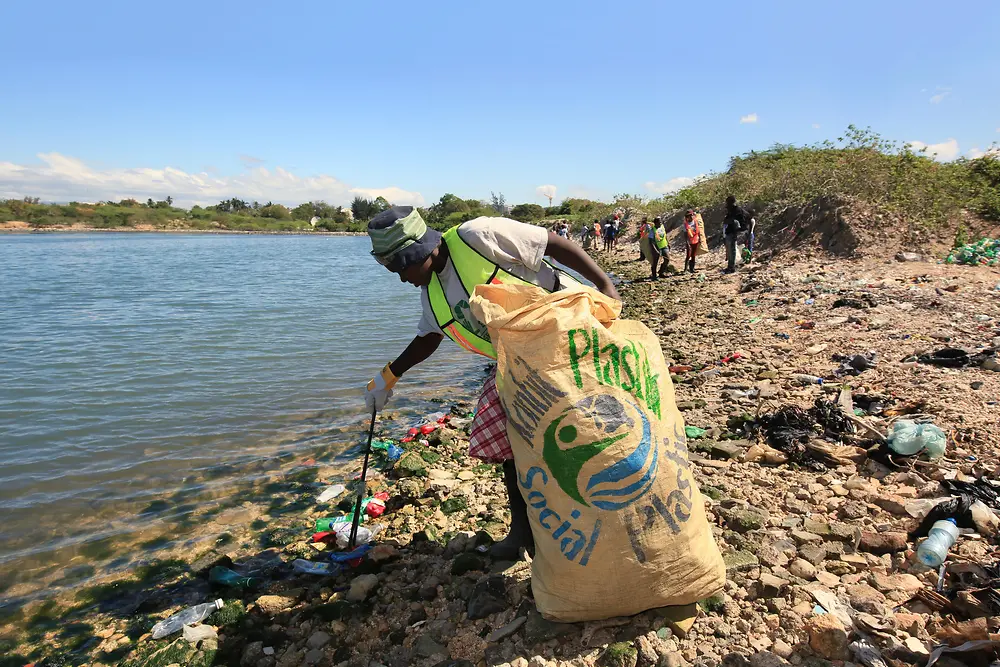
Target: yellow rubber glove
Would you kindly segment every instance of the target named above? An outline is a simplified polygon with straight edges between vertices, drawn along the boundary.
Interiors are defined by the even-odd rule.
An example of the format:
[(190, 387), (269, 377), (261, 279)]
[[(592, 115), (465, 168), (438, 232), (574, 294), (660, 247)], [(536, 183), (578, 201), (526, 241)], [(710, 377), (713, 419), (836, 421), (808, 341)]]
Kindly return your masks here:
[(399, 378), (393, 374), (388, 362), (380, 373), (367, 384), (365, 395), (366, 406), (369, 412), (374, 410), (379, 413), (384, 407), (388, 400), (393, 395), (392, 388), (395, 385)]

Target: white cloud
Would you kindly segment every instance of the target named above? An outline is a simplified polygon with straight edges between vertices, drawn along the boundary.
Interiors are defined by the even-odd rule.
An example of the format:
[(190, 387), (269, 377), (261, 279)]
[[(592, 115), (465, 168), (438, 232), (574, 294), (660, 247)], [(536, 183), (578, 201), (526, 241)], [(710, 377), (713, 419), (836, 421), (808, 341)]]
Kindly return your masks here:
[(936, 90), (937, 92), (928, 100), (932, 104), (939, 104), (951, 94), (951, 88), (938, 86)]
[(974, 147), (967, 152), (966, 156), (970, 159), (975, 159), (989, 155), (993, 155), (1000, 156), (1000, 147), (995, 145), (985, 150), (985, 151), (978, 148), (979, 147)]
[(660, 194), (671, 194), (676, 192), (695, 183), (700, 176), (698, 177), (675, 177), (663, 183), (657, 183), (653, 181), (647, 181), (642, 186), (648, 191)]
[(752, 113), (740, 117), (740, 124), (754, 124), (758, 122), (758, 117), (757, 113)]
[(820, 129), (821, 125), (817, 123), (813, 123), (812, 126), (813, 129)]
[(271, 201), (292, 205), (313, 200), (323, 200), (336, 205), (348, 204), (354, 196), (375, 197), (381, 195), (394, 204), (405, 205), (424, 205), (424, 197), (418, 192), (412, 192), (393, 186), (382, 188), (365, 188), (352, 186), (328, 175), (300, 176), (279, 167), (270, 170), (261, 166), (249, 167), (242, 173), (234, 176), (216, 176), (205, 172), (189, 173), (173, 168), (95, 169), (78, 159), (54, 153), (39, 153), (40, 164), (22, 165), (0, 161), (0, 197), (15, 198), (26, 196), (40, 197), (44, 201), (92, 201), (134, 198), (143, 201), (148, 198), (162, 199), (169, 195), (181, 206), (216, 204), (223, 198), (238, 197), (248, 200)]
[(925, 150), (924, 154), (939, 161), (948, 161), (953, 160), (958, 157), (960, 151), (957, 139), (951, 138), (943, 142), (934, 144), (928, 144), (918, 141), (913, 141), (907, 142), (914, 152), (920, 152)]
[(558, 188), (554, 185), (541, 185), (536, 188), (536, 194), (540, 197), (544, 197), (550, 199), (554, 199)]

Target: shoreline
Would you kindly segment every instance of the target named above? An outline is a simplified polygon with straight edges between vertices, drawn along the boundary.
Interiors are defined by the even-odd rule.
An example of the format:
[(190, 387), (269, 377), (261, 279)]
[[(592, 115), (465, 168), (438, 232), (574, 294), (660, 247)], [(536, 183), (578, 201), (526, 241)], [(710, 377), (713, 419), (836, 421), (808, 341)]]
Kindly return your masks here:
[(258, 230), (216, 230), (190, 229), (156, 229), (116, 228), (81, 228), (75, 227), (53, 228), (0, 228), (0, 234), (10, 234), (15, 235), (69, 233), (142, 233), (196, 234), (235, 235), (287, 235), (310, 236), (366, 236), (366, 232), (328, 231), (280, 231)]
[[(260, 516), (232, 508), (230, 541), (118, 583), (102, 583), (75, 600), (76, 608), (35, 606), (23, 618), (36, 653), (24, 652), (25, 662), (56, 654), (92, 665), (238, 664), (242, 667), (366, 667), (372, 660), (390, 667), (456, 665), (575, 667), (655, 665), (709, 667), (746, 664), (773, 667), (850, 660), (849, 629), (814, 609), (827, 596), (868, 616), (908, 650), (932, 648), (943, 616), (913, 597), (919, 590), (934, 590), (938, 573), (917, 565), (907, 532), (918, 523), (902, 508), (909, 499), (938, 497), (938, 481), (950, 473), (995, 475), (999, 441), (988, 408), (1000, 393), (1000, 373), (901, 364), (902, 351), (935, 347), (933, 335), (947, 327), (953, 344), (973, 349), (1000, 323), (995, 297), (996, 270), (922, 263), (785, 256), (721, 277), (718, 252), (699, 258), (700, 273), (649, 281), (632, 243), (610, 255), (595, 253), (603, 268), (622, 277), (623, 316), (641, 320), (660, 337), (685, 423), (706, 431), (688, 441), (692, 467), (728, 571), (725, 590), (700, 604), (696, 619), (680, 622), (670, 609), (652, 610), (627, 618), (568, 624), (548, 622), (534, 610), (526, 565), (493, 563), (476, 549), (506, 533), (505, 495), (496, 467), (466, 456), (469, 401), (453, 409), (457, 428), (439, 428), (423, 443), (404, 443), (404, 457), (370, 480), (369, 493), (389, 492), (386, 514), (365, 524), (386, 526), (369, 558), (357, 569), (332, 577), (295, 574), (288, 563), (297, 558), (323, 561), (326, 549), (308, 542), (314, 520), (348, 511), (354, 501), (347, 492), (328, 505), (315, 501), (325, 484), (338, 480), (309, 467), (285, 473), (281, 490), (262, 488), (259, 493), (282, 501)], [(951, 434), (947, 460), (896, 471), (867, 460), (842, 459), (819, 470), (749, 458), (755, 439), (737, 429), (752, 414), (836, 398), (842, 384), (854, 385), (856, 394), (884, 395), (889, 405), (928, 413)], [(204, 622), (216, 628), (219, 636), (196, 645), (175, 637), (151, 641), (148, 628), (174, 610), (219, 597), (227, 606)], [(833, 377), (831, 353), (851, 354), (869, 349), (880, 352), (876, 368), (823, 385), (798, 386), (795, 373)], [(250, 588), (217, 588), (206, 580), (211, 565), (222, 565), (259, 578)], [(953, 551), (973, 563), (986, 557), (988, 542), (967, 538)], [(405, 433), (401, 424), (387, 425), (377, 435), (397, 442)], [(890, 654), (904, 664), (926, 664), (924, 657)], [(884, 429), (884, 419), (864, 417)]]

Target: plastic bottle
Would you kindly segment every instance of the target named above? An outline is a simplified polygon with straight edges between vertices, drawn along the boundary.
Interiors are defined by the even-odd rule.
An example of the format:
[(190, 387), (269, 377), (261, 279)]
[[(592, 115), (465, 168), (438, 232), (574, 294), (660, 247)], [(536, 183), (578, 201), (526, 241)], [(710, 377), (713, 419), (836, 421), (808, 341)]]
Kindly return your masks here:
[(255, 582), (253, 578), (242, 575), (228, 568), (221, 566), (214, 566), (209, 572), (209, 580), (211, 583), (234, 587), (244, 587), (249, 588), (253, 586)]
[(292, 562), (294, 570), (301, 573), (320, 575), (332, 575), (339, 574), (342, 569), (338, 564), (332, 563), (324, 563), (309, 561), (302, 559), (297, 559)]
[(327, 502), (334, 499), (343, 493), (346, 489), (345, 485), (341, 484), (334, 484), (323, 491), (316, 500), (319, 502)]
[(944, 562), (950, 549), (955, 543), (959, 534), (955, 519), (949, 518), (934, 523), (927, 538), (922, 542), (917, 551), (917, 556), (921, 563), (932, 568), (937, 568)]
[(182, 630), (183, 626), (201, 622), (215, 611), (221, 609), (224, 605), (223, 600), (218, 599), (213, 602), (200, 604), (181, 611), (154, 625), (151, 631), (153, 639), (159, 639)]
[(823, 385), (823, 378), (816, 376), (805, 374), (794, 374), (792, 377), (795, 382), (802, 385), (816, 384)]

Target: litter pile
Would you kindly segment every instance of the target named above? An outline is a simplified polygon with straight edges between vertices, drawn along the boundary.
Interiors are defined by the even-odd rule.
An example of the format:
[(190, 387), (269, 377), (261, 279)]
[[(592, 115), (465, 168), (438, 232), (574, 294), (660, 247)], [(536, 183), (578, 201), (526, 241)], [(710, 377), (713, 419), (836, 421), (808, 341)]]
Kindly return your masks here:
[(973, 243), (967, 244), (953, 250), (944, 261), (949, 264), (980, 265), (995, 266), (998, 261), (998, 252), (1000, 252), (1000, 239), (983, 238)]

